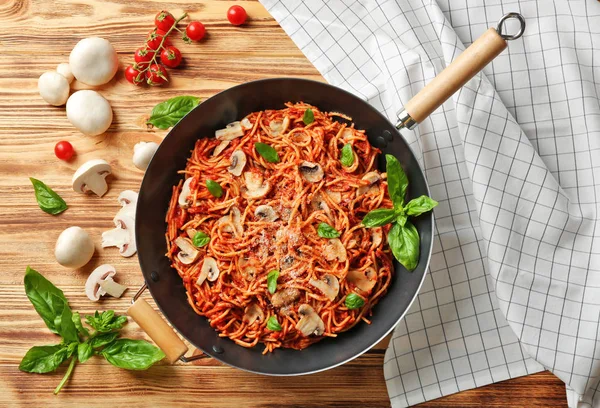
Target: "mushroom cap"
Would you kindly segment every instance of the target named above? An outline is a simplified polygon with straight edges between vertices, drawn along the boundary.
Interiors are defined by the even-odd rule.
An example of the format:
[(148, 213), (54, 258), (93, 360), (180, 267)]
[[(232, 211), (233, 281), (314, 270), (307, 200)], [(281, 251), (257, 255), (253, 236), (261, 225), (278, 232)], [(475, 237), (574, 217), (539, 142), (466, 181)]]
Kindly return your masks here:
[(330, 301), (333, 301), (339, 293), (339, 282), (337, 278), (333, 275), (329, 274), (325, 274), (321, 279), (317, 280), (312, 278), (309, 280), (309, 284), (320, 290)]
[(192, 263), (198, 258), (199, 252), (193, 244), (189, 238), (177, 237), (174, 242), (180, 250), (177, 254), (177, 259), (182, 263), (188, 265)]
[(102, 233), (102, 248), (107, 247), (114, 246), (119, 248), (120, 254), (124, 257), (129, 257), (135, 254), (137, 250), (135, 235), (135, 219), (129, 215), (119, 212), (112, 221), (115, 223), (116, 228)]
[(275, 210), (269, 205), (261, 205), (256, 208), (254, 213), (255, 217), (261, 220), (269, 222), (273, 222), (277, 220), (279, 217)]
[(132, 160), (136, 168), (145, 171), (147, 168), (152, 158), (157, 150), (159, 146), (156, 142), (138, 142), (134, 147), (134, 151), (133, 155)]
[(203, 261), (202, 268), (202, 272), (203, 274), (206, 270), (207, 280), (212, 282), (218, 279), (220, 272), (218, 265), (215, 259), (211, 257), (205, 257)]
[(188, 205), (188, 199), (191, 193), (190, 185), (192, 181), (194, 178), (193, 177), (189, 177), (184, 181), (180, 194), (178, 198), (178, 203), (182, 208), (186, 208)]
[(98, 267), (90, 274), (86, 282), (85, 288), (85, 292), (88, 298), (93, 301), (97, 301), (105, 294), (104, 290), (100, 287), (100, 282), (112, 277), (116, 275), (116, 269), (111, 265), (106, 264)]
[(249, 117), (246, 117), (242, 119), (240, 123), (243, 129), (247, 130), (252, 129), (253, 125), (248, 118)]
[(105, 160), (97, 159), (87, 161), (87, 162), (80, 166), (73, 176), (72, 181), (72, 187), (75, 192), (84, 193), (91, 191), (101, 197), (109, 190), (105, 179), (107, 175), (111, 173), (111, 166)]
[(237, 121), (227, 124), (226, 128), (215, 131), (215, 135), (216, 139), (228, 141), (233, 140), (244, 135), (244, 131), (242, 127), (241, 122)]
[(75, 226), (66, 229), (60, 234), (57, 240), (55, 248), (55, 256), (58, 263), (65, 267), (72, 269), (77, 269), (87, 264), (92, 257), (95, 249), (94, 244), (89, 235), (86, 231), (79, 227)]
[(138, 193), (131, 190), (123, 190), (119, 195), (117, 199), (122, 206), (117, 215), (128, 215), (135, 219), (136, 207), (137, 207)]
[(247, 307), (244, 315), (242, 321), (247, 323), (250, 327), (253, 323), (258, 320), (260, 322), (264, 320), (264, 313), (262, 309), (255, 303), (253, 303)]
[(38, 89), (41, 97), (48, 103), (55, 106), (61, 106), (65, 104), (69, 97), (69, 93), (70, 89), (68, 80), (62, 75), (57, 72), (45, 72), (38, 78)]
[(94, 86), (106, 84), (113, 78), (118, 69), (118, 56), (113, 46), (108, 40), (97, 37), (91, 37), (80, 40), (71, 51), (69, 58), (69, 64), (74, 77), (79, 81), (85, 84)]
[(241, 150), (237, 150), (232, 153), (230, 160), (232, 162), (228, 168), (228, 171), (235, 176), (240, 176), (245, 166), (247, 161), (245, 153)]
[(108, 101), (101, 95), (97, 92), (92, 90), (81, 90), (72, 94), (68, 99), (66, 105), (66, 111), (68, 119), (74, 127), (84, 134), (92, 136), (102, 134), (110, 127), (113, 117), (112, 109)]
[(377, 172), (368, 172), (363, 176), (361, 180), (366, 181), (370, 184), (360, 186), (357, 190), (357, 197), (369, 192), (379, 191), (379, 188), (374, 184), (380, 181), (381, 177)]
[(231, 142), (227, 140), (223, 140), (220, 144), (216, 146), (212, 154), (213, 157), (215, 157), (219, 155), (227, 148), (230, 143)]
[(70, 65), (67, 63), (62, 63), (57, 66), (56, 71), (60, 74), (66, 78), (69, 84), (73, 81), (74, 77), (71, 70)]
[(371, 291), (377, 282), (377, 271), (372, 267), (367, 267), (364, 271), (357, 269), (350, 269), (347, 274), (346, 279), (349, 283), (353, 285), (357, 288), (359, 292), (367, 293)]
[(341, 262), (345, 262), (347, 259), (347, 253), (345, 248), (341, 241), (337, 238), (329, 239), (327, 243), (323, 249), (323, 255), (326, 260), (332, 261), (336, 259)]
[(254, 199), (263, 197), (268, 194), (270, 189), (270, 185), (268, 181), (264, 179), (263, 175), (255, 172), (248, 171), (243, 173), (246, 186), (245, 190), (243, 192), (244, 197), (248, 199)]
[(304, 336), (308, 336), (312, 335), (319, 336), (323, 335), (325, 328), (324, 323), (318, 314), (314, 310), (310, 305), (306, 304), (301, 304), (298, 310), (298, 314), (302, 317), (301, 318), (296, 325), (296, 329), (301, 332)]
[(323, 168), (319, 165), (321, 164), (305, 161), (300, 164), (298, 168), (301, 174), (305, 180), (309, 182), (314, 183), (318, 182), (322, 180), (324, 176)]

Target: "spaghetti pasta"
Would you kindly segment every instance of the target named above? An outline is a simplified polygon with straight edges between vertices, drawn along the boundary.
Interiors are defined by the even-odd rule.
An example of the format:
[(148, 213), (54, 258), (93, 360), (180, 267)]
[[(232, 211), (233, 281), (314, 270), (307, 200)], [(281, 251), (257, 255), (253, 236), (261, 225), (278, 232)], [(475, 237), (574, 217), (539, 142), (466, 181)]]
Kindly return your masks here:
[[(326, 337), (334, 337), (362, 321), (368, 323), (372, 308), (385, 293), (391, 281), (393, 268), (391, 254), (385, 239), (390, 226), (368, 229), (361, 225), (362, 217), (373, 209), (393, 207), (387, 192), (386, 175), (375, 168), (378, 151), (370, 145), (364, 131), (355, 129), (349, 118), (335, 112), (326, 113), (304, 103), (287, 103), (285, 109), (255, 112), (217, 133), (217, 138), (199, 138), (184, 171), (186, 181), (174, 187), (167, 215), (167, 255), (183, 280), (189, 303), (198, 314), (205, 316), (222, 337), (228, 337), (241, 346), (251, 347), (263, 342), (266, 353), (280, 347), (302, 349)], [(350, 144), (353, 158), (340, 163), (341, 148)], [(218, 197), (206, 186), (209, 179), (220, 186), (223, 194)], [(306, 120), (306, 110), (312, 110), (314, 121)], [(350, 304), (347, 298), (350, 294), (355, 303)]]

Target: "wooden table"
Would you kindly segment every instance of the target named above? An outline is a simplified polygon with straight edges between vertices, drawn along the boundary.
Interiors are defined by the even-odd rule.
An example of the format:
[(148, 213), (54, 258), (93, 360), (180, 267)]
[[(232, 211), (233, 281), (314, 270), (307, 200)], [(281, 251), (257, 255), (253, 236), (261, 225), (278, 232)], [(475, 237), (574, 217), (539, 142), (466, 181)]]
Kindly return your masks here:
[[(29, 346), (57, 343), (57, 338), (49, 332), (26, 298), (22, 282), (26, 266), (31, 265), (64, 290), (73, 309), (85, 313), (106, 309), (124, 313), (134, 292), (143, 283), (136, 257), (125, 259), (119, 256), (116, 249), (100, 249), (101, 233), (112, 227), (112, 219), (119, 207), (115, 197), (125, 189), (137, 190), (142, 177), (131, 161), (133, 145), (139, 141), (161, 141), (165, 131), (148, 131), (143, 124), (144, 118), (156, 103), (177, 95), (188, 94), (205, 98), (240, 82), (276, 76), (290, 76), (323, 80), (318, 73), (261, 5), (256, 1), (240, 1), (250, 16), (250, 22), (241, 28), (234, 27), (225, 20), (226, 10), (235, 3), (228, 1), (180, 1), (176, 3), (124, 0), (3, 0), (0, 5), (0, 223), (0, 405), (5, 406), (117, 406), (343, 406), (382, 407), (390, 405), (382, 375), (383, 349), (374, 349), (358, 359), (332, 371), (310, 376), (291, 378), (262, 377), (236, 370), (209, 359), (189, 364), (159, 365), (145, 372), (132, 372), (116, 369), (97, 357), (76, 367), (74, 375), (60, 396), (53, 396), (52, 391), (64, 373), (64, 368), (55, 374), (39, 375), (22, 373), (16, 367)], [(69, 52), (80, 38), (98, 36), (109, 39), (118, 51), (122, 68), (132, 62), (134, 50), (142, 44), (153, 23), (153, 17), (162, 6), (177, 15), (185, 9), (193, 18), (204, 21), (209, 36), (203, 43), (181, 46), (185, 61), (184, 67), (173, 72), (169, 86), (161, 88), (137, 88), (126, 82), (121, 70), (109, 84), (101, 87), (100, 92), (111, 102), (115, 118), (109, 132), (96, 137), (83, 136), (67, 122), (64, 108), (48, 106), (38, 95), (37, 80), (40, 74), (68, 61)], [(458, 394), (428, 403), (422, 406), (566, 406), (564, 387), (552, 374), (544, 373)], [(87, 230), (95, 241), (97, 250), (93, 260), (81, 270), (71, 271), (58, 266), (53, 255), (54, 244), (61, 230), (75, 224)], [(78, 165), (92, 158), (103, 158), (111, 163), (113, 170), (108, 194), (102, 198), (79, 195), (71, 190), (70, 180)], [(88, 274), (97, 266), (106, 263), (116, 265), (118, 280), (130, 288), (122, 300), (109, 299), (95, 305), (86, 298), (83, 288)], [(70, 204), (67, 212), (55, 217), (43, 213), (37, 206), (28, 177), (39, 178), (57, 191)], [(78, 154), (71, 162), (65, 163), (54, 158), (53, 147), (60, 140), (69, 140)], [(133, 322), (126, 328), (126, 335), (137, 339), (145, 336)], [(74, 83), (73, 89), (84, 89), (81, 84)]]

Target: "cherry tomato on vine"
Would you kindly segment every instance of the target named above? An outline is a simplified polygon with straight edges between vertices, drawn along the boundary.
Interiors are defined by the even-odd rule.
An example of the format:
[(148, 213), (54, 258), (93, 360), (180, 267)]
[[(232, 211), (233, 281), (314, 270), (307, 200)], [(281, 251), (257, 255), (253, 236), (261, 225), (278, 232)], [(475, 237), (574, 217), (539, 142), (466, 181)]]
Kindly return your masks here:
[(227, 17), (231, 24), (235, 25), (237, 26), (242, 24), (246, 21), (247, 15), (246, 11), (243, 7), (238, 5), (234, 5), (229, 8), (227, 13)]
[(166, 70), (163, 66), (156, 64), (152, 64), (146, 72), (147, 83), (151, 86), (160, 86), (167, 82), (167, 74)]
[(142, 75), (140, 70), (131, 65), (129, 65), (125, 70), (125, 78), (131, 83), (135, 85), (139, 85), (143, 83), (144, 81), (144, 75), (143, 73)]
[[(149, 32), (147, 39), (146, 44), (149, 50), (157, 50), (159, 47), (164, 36), (165, 36), (166, 32), (162, 30), (157, 28), (156, 30)], [(170, 41), (168, 37), (164, 40), (163, 46), (170, 45)]]
[(182, 58), (181, 52), (174, 46), (170, 46), (163, 49), (160, 55), (161, 61), (164, 65), (170, 68), (175, 68), (180, 65)]
[(154, 56), (155, 55), (155, 51), (148, 48), (149, 47), (143, 46), (145, 47), (141, 47), (136, 50), (134, 55), (134, 59), (138, 66), (143, 69), (143, 68), (147, 67), (150, 62)]
[(66, 161), (70, 160), (74, 154), (74, 149), (72, 145), (67, 141), (59, 141), (55, 146), (54, 151), (57, 158), (61, 160)]
[(193, 21), (188, 24), (186, 28), (186, 35), (193, 41), (200, 41), (205, 35), (206, 31), (204, 26), (201, 22), (195, 21)]
[(164, 31), (165, 32), (169, 30), (173, 25), (175, 23), (175, 19), (171, 13), (167, 11), (163, 10), (156, 15), (155, 20), (155, 26), (159, 29)]

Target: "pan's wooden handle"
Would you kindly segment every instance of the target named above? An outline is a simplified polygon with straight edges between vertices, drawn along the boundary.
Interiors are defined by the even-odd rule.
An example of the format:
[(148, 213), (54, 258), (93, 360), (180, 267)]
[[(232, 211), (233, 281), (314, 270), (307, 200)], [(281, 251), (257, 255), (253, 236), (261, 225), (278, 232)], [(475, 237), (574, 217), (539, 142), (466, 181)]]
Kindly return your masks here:
[(450, 64), (405, 105), (404, 110), (412, 119), (411, 125), (402, 124), (405, 115), (401, 114), (399, 127), (405, 126), (411, 128), (425, 119), (457, 91), (461, 87), (480, 71), (507, 47), (507, 42), (494, 28), (490, 28)]
[(165, 354), (168, 361), (172, 364), (187, 352), (188, 348), (185, 344), (173, 330), (157, 312), (142, 298), (138, 298), (127, 310), (127, 314), (133, 318), (136, 322), (162, 350)]

